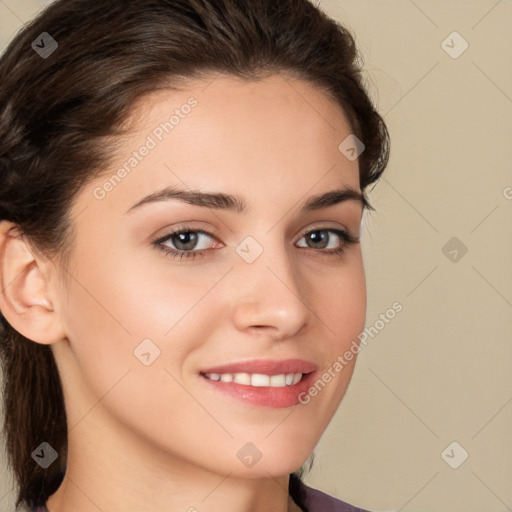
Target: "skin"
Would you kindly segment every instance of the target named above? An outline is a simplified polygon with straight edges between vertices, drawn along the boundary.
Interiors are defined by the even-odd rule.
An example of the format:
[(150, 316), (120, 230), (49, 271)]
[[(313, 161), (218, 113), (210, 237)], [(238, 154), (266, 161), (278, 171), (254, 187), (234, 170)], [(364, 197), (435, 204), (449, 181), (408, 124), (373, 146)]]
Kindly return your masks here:
[[(199, 103), (104, 199), (95, 199), (93, 189), (105, 183), (105, 177), (93, 181), (77, 195), (71, 214), (76, 231), (71, 259), (65, 273), (57, 262), (46, 259), (9, 230), (10, 223), (1, 224), (2, 285), (0, 308), (12, 326), (34, 342), (51, 345), (63, 384), (70, 433), (67, 476), (47, 505), (51, 512), (183, 511), (282, 512), (299, 509), (287, 496), (289, 474), (301, 466), (312, 452), (344, 396), (354, 368), (355, 358), (310, 402), (283, 409), (250, 405), (214, 391), (197, 375), (200, 369), (240, 360), (301, 358), (315, 362), (323, 374), (363, 331), (366, 312), (366, 289), (361, 244), (348, 245), (340, 256), (323, 254), (345, 242), (331, 232), (327, 249), (311, 243), (306, 234), (314, 230), (345, 229), (357, 237), (363, 213), (362, 203), (352, 199), (305, 215), (298, 208), (312, 196), (345, 186), (360, 192), (358, 162), (347, 160), (337, 147), (352, 132), (342, 110), (317, 87), (281, 73), (248, 83), (229, 76), (190, 81), (184, 90), (158, 91), (146, 97), (133, 112), (133, 132), (125, 137), (106, 176), (111, 176), (146, 140), (149, 133), (192, 95)], [(248, 203), (248, 213), (210, 209), (173, 200), (150, 203), (126, 213), (139, 199), (170, 185), (239, 195)], [(184, 224), (211, 233), (214, 238), (202, 235), (197, 244), (205, 256), (187, 259), (171, 258), (150, 243)], [(263, 253), (250, 265), (234, 249), (249, 235), (263, 247)], [(160, 348), (160, 356), (146, 367), (132, 351), (147, 337)], [(249, 469), (235, 455), (249, 441), (261, 451), (263, 457)], [(168, 248), (183, 249), (176, 238), (165, 242)]]

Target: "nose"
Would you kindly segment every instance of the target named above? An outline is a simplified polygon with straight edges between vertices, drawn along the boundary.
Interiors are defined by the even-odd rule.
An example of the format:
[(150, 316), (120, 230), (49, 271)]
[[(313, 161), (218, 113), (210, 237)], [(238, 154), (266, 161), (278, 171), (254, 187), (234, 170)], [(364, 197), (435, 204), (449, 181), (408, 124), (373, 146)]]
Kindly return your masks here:
[(233, 298), (234, 302), (233, 321), (237, 329), (241, 331), (261, 331), (267, 336), (277, 339), (285, 339), (295, 335), (304, 328), (311, 317), (312, 313), (307, 303), (307, 283), (301, 276), (300, 270), (295, 267), (291, 261), (285, 247), (276, 248), (277, 243), (271, 248), (269, 243), (261, 255), (252, 263), (248, 263), (242, 259), (238, 260), (232, 276), (234, 285)]

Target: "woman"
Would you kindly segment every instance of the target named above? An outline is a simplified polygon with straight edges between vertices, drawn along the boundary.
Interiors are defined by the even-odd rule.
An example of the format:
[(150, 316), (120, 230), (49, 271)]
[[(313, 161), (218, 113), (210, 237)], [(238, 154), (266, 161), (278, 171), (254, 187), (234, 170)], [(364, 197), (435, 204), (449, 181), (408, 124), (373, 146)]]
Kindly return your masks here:
[(0, 261), (5, 433), (8, 456), (19, 486), (16, 507), (48, 512), (131, 511), (317, 511), (358, 509), (305, 485), (300, 479), (320, 438), (345, 394), (356, 360), (338, 362), (365, 326), (366, 292), (359, 232), (363, 210), (371, 208), (364, 191), (379, 179), (388, 162), (388, 132), (364, 89), (354, 40), (348, 31), (306, 0), (57, 0), (16, 36), (0, 61)]

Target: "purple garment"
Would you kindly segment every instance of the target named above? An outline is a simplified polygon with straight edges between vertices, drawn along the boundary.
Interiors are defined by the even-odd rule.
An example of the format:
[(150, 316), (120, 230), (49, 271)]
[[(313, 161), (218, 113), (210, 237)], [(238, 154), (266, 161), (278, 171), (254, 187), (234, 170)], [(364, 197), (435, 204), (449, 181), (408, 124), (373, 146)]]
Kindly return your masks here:
[[(354, 506), (342, 501), (323, 492), (305, 485), (303, 485), (305, 496), (305, 502), (309, 512), (368, 512), (368, 511)], [(31, 512), (48, 512), (47, 508), (43, 506), (31, 509)]]
[(303, 484), (303, 488), (305, 495), (305, 500), (304, 500), (309, 512), (370, 512), (342, 501), (319, 490), (315, 489)]

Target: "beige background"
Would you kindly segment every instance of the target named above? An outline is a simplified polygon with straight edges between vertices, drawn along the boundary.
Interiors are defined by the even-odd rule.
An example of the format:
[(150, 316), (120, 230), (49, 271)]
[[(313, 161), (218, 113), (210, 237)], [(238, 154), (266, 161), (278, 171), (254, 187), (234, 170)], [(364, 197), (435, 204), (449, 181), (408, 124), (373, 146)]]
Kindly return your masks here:
[[(363, 238), (368, 291), (367, 326), (377, 326), (377, 332), (360, 354), (354, 377), (345, 399), (318, 446), (313, 469), (306, 479), (308, 484), (361, 507), (377, 511), (496, 512), (512, 510), (512, 270), (512, 2), (508, 0), (323, 0), (319, 6), (353, 30), (363, 55), (370, 89), (390, 129), (392, 144), (391, 162), (382, 180), (369, 195), (377, 211), (367, 215)], [(14, 34), (47, 3), (33, 0), (0, 0), (0, 48), (4, 48)], [(11, 478), (5, 471), (0, 492), (0, 510), (12, 512)], [(396, 300), (404, 309), (382, 328), (376, 322)], [(460, 36), (448, 36), (455, 31), (470, 45), (457, 59), (449, 55), (462, 49)], [(441, 457), (456, 465), (461, 462), (462, 449), (470, 456), (455, 470)], [(455, 236), (457, 245), (442, 249)], [(457, 446), (444, 451), (455, 440)], [(462, 255), (462, 243), (468, 251)]]

